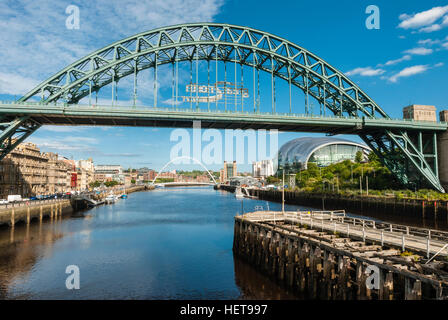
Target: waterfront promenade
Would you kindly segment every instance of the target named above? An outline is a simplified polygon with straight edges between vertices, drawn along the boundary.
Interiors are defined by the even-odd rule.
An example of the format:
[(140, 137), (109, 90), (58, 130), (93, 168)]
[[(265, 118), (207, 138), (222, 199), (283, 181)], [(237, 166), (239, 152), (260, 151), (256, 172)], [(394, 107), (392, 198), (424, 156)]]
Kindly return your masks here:
[(71, 206), (70, 199), (51, 199), (47, 200), (13, 203), (0, 206), (0, 225), (7, 225), (11, 227), (14, 227), (16, 223), (21, 222), (28, 224), (33, 220), (37, 220), (41, 221), (46, 217), (54, 218), (73, 211)]
[[(45, 218), (55, 218), (64, 214), (70, 214), (75, 211), (81, 210), (87, 208), (86, 199), (86, 195), (81, 196), (75, 196), (70, 199), (52, 199), (46, 200), (24, 201), (0, 205), (0, 226), (5, 225), (12, 227), (17, 223), (22, 222), (28, 224), (35, 220), (41, 221)], [(153, 189), (153, 187), (141, 186), (131, 186), (133, 187), (112, 189), (109, 191), (117, 195), (128, 194), (140, 191)], [(105, 192), (95, 196), (99, 199), (103, 199), (109, 193)], [(82, 201), (82, 205), (78, 204)]]

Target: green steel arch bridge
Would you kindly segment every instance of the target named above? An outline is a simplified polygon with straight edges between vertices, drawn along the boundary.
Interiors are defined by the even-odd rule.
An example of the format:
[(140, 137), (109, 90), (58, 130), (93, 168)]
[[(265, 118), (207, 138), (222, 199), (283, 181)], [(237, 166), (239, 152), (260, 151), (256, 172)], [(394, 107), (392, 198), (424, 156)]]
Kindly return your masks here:
[[(433, 188), (445, 192), (438, 177), (437, 134), (447, 131), (447, 123), (391, 119), (365, 92), (340, 71), (313, 53), (285, 39), (262, 31), (240, 26), (214, 23), (193, 23), (160, 28), (126, 38), (94, 52), (68, 66), (40, 84), (18, 100), (0, 103), (0, 159), (4, 158), (7, 154), (42, 125), (100, 125), (123, 126), (191, 127), (193, 121), (200, 120), (203, 128), (231, 129), (277, 129), (281, 131), (318, 132), (329, 134), (356, 134), (371, 148), (404, 185)], [(202, 72), (207, 72), (207, 96), (204, 101), (199, 98), (199, 87), (190, 86), (189, 108), (180, 108), (178, 104), (179, 94), (179, 63), (190, 64), (190, 85), (193, 84), (193, 71), (195, 67), (196, 85), (199, 86), (199, 61), (205, 61), (208, 68), (201, 67)], [(152, 106), (139, 106), (137, 102), (139, 77), (144, 69), (150, 69), (154, 77), (154, 102)], [(158, 107), (158, 79), (161, 66), (166, 65), (171, 69), (172, 83), (172, 103), (170, 107)], [(129, 106), (117, 105), (118, 81), (129, 76), (133, 83)], [(270, 78), (270, 110), (260, 111), (260, 70)], [(282, 98), (289, 95), (289, 103), (281, 103), (285, 112), (279, 112), (277, 107), (276, 80), (288, 87)], [(252, 101), (244, 103), (242, 86), (237, 88), (238, 79), (243, 85), (245, 76), (252, 79)], [(111, 89), (111, 104), (98, 106), (98, 92)], [(304, 109), (294, 101), (292, 91), (299, 89), (305, 98)], [(320, 110), (318, 116), (310, 111), (310, 97), (319, 104)], [(234, 67), (234, 84), (228, 83), (227, 66)], [(231, 108), (227, 100), (229, 87), (231, 94), (235, 94), (235, 109)], [(210, 88), (210, 68), (215, 68), (215, 84)], [(224, 86), (224, 95), (218, 96), (217, 85), (220, 81)], [(224, 66), (224, 75), (219, 75), (218, 63)], [(242, 70), (237, 80), (237, 66)], [(249, 69), (249, 74), (244, 74), (244, 68)], [(242, 100), (238, 106), (238, 93)], [(217, 93), (213, 98), (211, 92)]]

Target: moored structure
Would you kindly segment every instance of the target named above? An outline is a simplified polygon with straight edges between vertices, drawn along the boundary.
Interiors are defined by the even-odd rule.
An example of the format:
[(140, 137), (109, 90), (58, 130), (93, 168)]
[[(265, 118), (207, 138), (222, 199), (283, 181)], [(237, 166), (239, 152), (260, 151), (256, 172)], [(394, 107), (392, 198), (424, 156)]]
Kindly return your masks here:
[(312, 299), (342, 299), (346, 300), (361, 299), (399, 300), (438, 299), (446, 299), (448, 295), (447, 264), (442, 258), (447, 256), (445, 249), (448, 238), (448, 233), (432, 230), (382, 223), (371, 220), (348, 217), (342, 211), (300, 212), (285, 212), (259, 211), (235, 217), (234, 242), (234, 253), (285, 285)]

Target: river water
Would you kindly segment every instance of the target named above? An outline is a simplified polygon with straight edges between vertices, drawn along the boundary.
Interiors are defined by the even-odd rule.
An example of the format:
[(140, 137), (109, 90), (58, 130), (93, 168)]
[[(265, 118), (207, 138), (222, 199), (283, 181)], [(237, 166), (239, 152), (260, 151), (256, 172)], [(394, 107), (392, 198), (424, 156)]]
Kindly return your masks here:
[[(276, 210), (281, 210), (281, 204), (249, 199), (236, 199), (233, 193), (214, 190), (210, 187), (161, 188), (151, 191), (134, 193), (112, 205), (103, 205), (73, 216), (53, 221), (35, 222), (28, 226), (21, 225), (11, 229), (0, 229), (0, 299), (298, 299), (296, 295), (277, 285), (245, 263), (234, 257), (232, 252), (234, 216), (242, 211), (253, 211), (256, 205)], [(80, 290), (70, 290), (66, 289), (66, 268), (70, 265), (78, 266), (80, 273)], [(286, 209), (297, 210), (298, 206), (286, 205)]]

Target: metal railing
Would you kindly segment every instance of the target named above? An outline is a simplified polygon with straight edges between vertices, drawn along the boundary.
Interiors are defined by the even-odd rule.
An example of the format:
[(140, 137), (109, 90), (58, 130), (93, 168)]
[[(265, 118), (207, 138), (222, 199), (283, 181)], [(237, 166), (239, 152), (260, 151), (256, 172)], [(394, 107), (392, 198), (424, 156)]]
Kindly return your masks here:
[(255, 222), (276, 222), (281, 221), (288, 222), (294, 225), (307, 225), (312, 229), (336, 233), (344, 234), (348, 237), (356, 236), (364, 241), (369, 240), (380, 241), (382, 246), (385, 242), (391, 244), (401, 247), (402, 251), (409, 250), (414, 250), (426, 253), (428, 259), (431, 253), (438, 255), (448, 256), (448, 253), (442, 253), (447, 246), (448, 240), (448, 232), (401, 225), (392, 223), (380, 222), (373, 220), (347, 216), (344, 210), (330, 211), (292, 211), (287, 211), (283, 213), (279, 211), (259, 211), (245, 214), (240, 216), (243, 220), (247, 220)]
[[(65, 109), (74, 108), (82, 108), (100, 110), (110, 110), (110, 108), (118, 109), (122, 108), (127, 111), (131, 111), (138, 112), (139, 110), (164, 111), (204, 113), (240, 114), (245, 115), (269, 115), (286, 116), (304, 118), (327, 119), (341, 119), (346, 120), (350, 119), (355, 120), (364, 120), (360, 117), (327, 115), (289, 113), (271, 112), (256, 111), (258, 112), (211, 109), (203, 109), (187, 108), (169, 107), (169, 108), (145, 106), (106, 105), (97, 105), (99, 104), (86, 105), (59, 103), (54, 102), (47, 104), (40, 102), (33, 102), (29, 101), (25, 102), (7, 101), (0, 101), (0, 104), (9, 105), (36, 106), (50, 106), (61, 107)], [(388, 122), (401, 121), (413, 123), (423, 123), (434, 124), (434, 122), (421, 120), (392, 118), (369, 118), (365, 120), (377, 120), (381, 122), (388, 121)], [(440, 124), (445, 124), (441, 120)]]
[(36, 200), (25, 201), (6, 203), (8, 204), (0, 204), (0, 210), (5, 209), (9, 209), (11, 208), (33, 206), (45, 204), (55, 203), (68, 200), (70, 199), (66, 198), (58, 198), (60, 199), (56, 199)]

